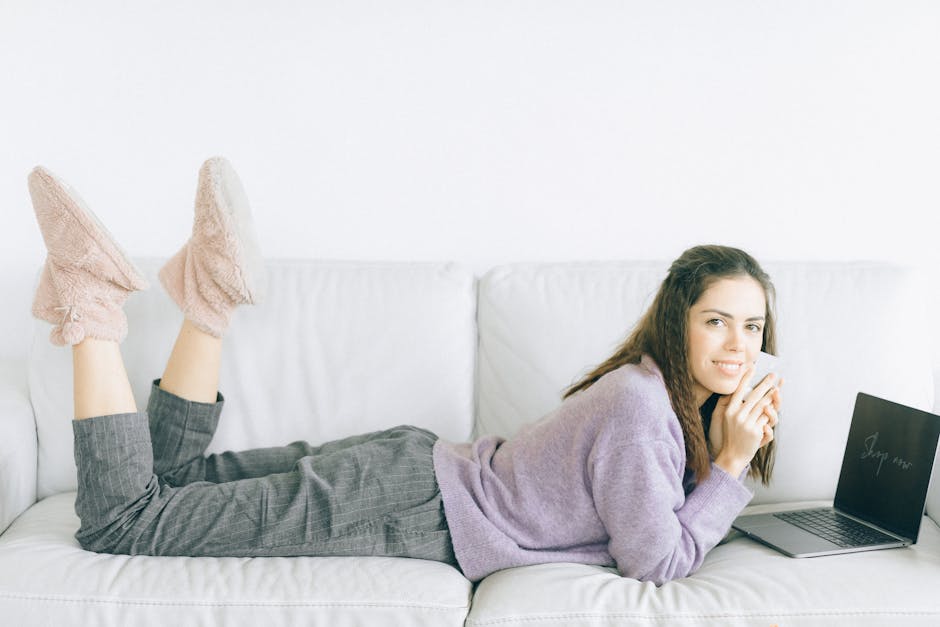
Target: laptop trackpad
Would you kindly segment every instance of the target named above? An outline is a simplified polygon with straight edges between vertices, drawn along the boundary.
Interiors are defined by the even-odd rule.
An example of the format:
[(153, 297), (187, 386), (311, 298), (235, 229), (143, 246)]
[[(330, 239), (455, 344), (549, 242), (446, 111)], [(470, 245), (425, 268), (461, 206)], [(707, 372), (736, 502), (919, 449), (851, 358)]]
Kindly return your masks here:
[(733, 526), (750, 537), (771, 546), (792, 557), (796, 557), (816, 555), (839, 551), (840, 547), (834, 543), (813, 534), (789, 523), (783, 521), (771, 514), (742, 516), (736, 519)]

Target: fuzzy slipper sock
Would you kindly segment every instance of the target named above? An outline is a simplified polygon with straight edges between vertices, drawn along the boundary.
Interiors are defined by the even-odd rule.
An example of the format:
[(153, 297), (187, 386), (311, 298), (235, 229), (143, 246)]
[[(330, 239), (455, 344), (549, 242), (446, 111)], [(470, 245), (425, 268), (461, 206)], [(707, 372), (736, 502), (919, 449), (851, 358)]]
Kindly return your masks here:
[(200, 167), (195, 203), (195, 216), (191, 238), (160, 270), (159, 279), (173, 300), (179, 305), (185, 317), (202, 330), (216, 337), (221, 337), (229, 326), (232, 311), (240, 304), (255, 304), (261, 301), (265, 287), (265, 269), (255, 235), (250, 208), (241, 181), (229, 162), (221, 157), (212, 157)]
[(77, 194), (63, 181), (44, 168), (37, 166), (28, 176), (28, 186), (39, 226), (47, 248), (47, 255), (32, 306), (32, 314), (55, 325), (50, 334), (51, 343), (59, 346), (78, 344), (86, 337), (122, 342), (127, 333), (127, 320), (122, 308), (131, 291), (147, 289), (148, 283), (114, 239)]

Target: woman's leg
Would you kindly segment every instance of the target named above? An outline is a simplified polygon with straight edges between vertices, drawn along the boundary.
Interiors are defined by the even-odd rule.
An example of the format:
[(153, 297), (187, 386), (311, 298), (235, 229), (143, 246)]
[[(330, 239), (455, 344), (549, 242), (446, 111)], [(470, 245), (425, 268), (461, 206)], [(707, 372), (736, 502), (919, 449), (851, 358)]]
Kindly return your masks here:
[(71, 345), (73, 349), (73, 417), (79, 420), (101, 415), (136, 412), (137, 408), (119, 348), (127, 332), (127, 321), (122, 307), (131, 292), (148, 288), (148, 283), (110, 234), (74, 190), (60, 178), (38, 165), (28, 176), (28, 187), (39, 227), (47, 248), (47, 256), (32, 305), (32, 315), (54, 324), (49, 339), (56, 345)]
[(193, 402), (214, 403), (217, 398), (223, 336), (227, 330), (233, 311), (240, 305), (257, 303), (266, 286), (263, 262), (254, 232), (250, 208), (238, 175), (225, 159), (217, 157), (206, 161), (199, 170), (192, 234), (188, 241), (160, 270), (159, 277), (162, 284), (184, 314), (184, 320), (160, 384), (160, 388)]
[(217, 398), (222, 349), (222, 337), (216, 337), (198, 329), (189, 319), (185, 318), (159, 384), (160, 388), (187, 400), (200, 403), (215, 403)]
[(286, 446), (204, 455), (217, 427), (224, 401), (218, 389), (222, 347), (222, 338), (206, 333), (187, 319), (183, 323), (162, 378), (155, 381), (147, 408), (154, 456), (154, 472), (170, 485), (179, 486), (199, 481), (219, 483), (288, 472), (300, 458), (313, 454), (316, 449), (303, 442), (296, 442)]
[(208, 489), (177, 490), (160, 483), (153, 471), (153, 456), (146, 413), (138, 412), (117, 341), (87, 338), (73, 347), (74, 411), (76, 419), (73, 423), (78, 481), (76, 508), (82, 523), (76, 536), (82, 546), (90, 550), (105, 552), (163, 554), (249, 554), (260, 545), (260, 530), (265, 526), (259, 510), (271, 489), (290, 494), (290, 485), (300, 485), (295, 479), (283, 477), (249, 485), (212, 486)]
[(213, 336), (199, 329), (188, 319), (184, 319), (162, 377), (154, 382), (147, 408), (154, 456), (154, 471), (162, 479), (173, 485), (177, 485), (206, 480), (204, 453), (214, 434), (222, 407), (222, 400), (218, 390), (219, 373), (221, 361), (222, 338)]
[(78, 420), (105, 415), (131, 413), (138, 412), (120, 351), (119, 344), (115, 341), (87, 338), (73, 347), (73, 377), (74, 417)]
[(172, 488), (152, 473), (152, 452), (146, 413), (136, 412), (73, 421), (79, 489), (75, 508), (82, 522), (76, 537), (84, 549), (99, 552), (129, 554), (207, 556), (398, 556), (435, 560), (457, 565), (431, 460), (435, 436), (412, 428), (394, 429), (335, 453), (300, 459), (291, 472), (219, 484), (200, 482)]
[[(75, 449), (79, 483), (76, 508), (82, 522), (77, 537), (84, 548), (100, 552), (163, 555), (404, 555), (453, 562), (430, 457), (432, 435), (406, 429), (359, 436), (313, 448), (303, 442), (284, 447), (201, 457), (214, 429), (185, 429), (186, 423), (219, 416), (213, 405), (157, 394), (160, 411), (188, 442), (175, 449), (201, 454), (182, 473), (198, 470), (216, 480), (233, 480), (222, 484), (199, 482), (179, 488), (168, 485), (155, 474), (155, 451), (165, 448), (151, 442), (148, 414), (137, 410), (118, 342), (88, 338), (73, 347)], [(196, 339), (183, 336), (166, 371), (185, 378), (186, 372), (204, 366)], [(385, 468), (378, 479), (370, 478), (362, 489), (361, 467), (377, 465)], [(204, 354), (210, 361), (218, 355), (210, 350)], [(234, 481), (237, 475), (257, 478)]]
[(159, 278), (167, 292), (184, 313), (184, 320), (162, 378), (155, 382), (148, 407), (157, 474), (171, 484), (178, 485), (210, 479), (221, 482), (289, 470), (283, 463), (262, 466), (249, 475), (229, 463), (212, 475), (203, 456), (215, 431), (224, 400), (218, 390), (223, 338), (234, 310), (240, 305), (257, 303), (265, 289), (264, 265), (254, 232), (250, 208), (239, 177), (227, 160), (216, 156), (203, 163), (198, 175), (192, 235), (182, 248), (160, 269)]

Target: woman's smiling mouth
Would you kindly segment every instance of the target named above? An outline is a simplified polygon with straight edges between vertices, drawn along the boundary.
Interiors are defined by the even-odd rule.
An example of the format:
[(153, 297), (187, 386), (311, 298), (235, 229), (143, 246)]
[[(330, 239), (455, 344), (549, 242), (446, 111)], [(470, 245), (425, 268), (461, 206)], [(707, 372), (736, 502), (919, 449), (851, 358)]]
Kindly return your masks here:
[(734, 376), (740, 374), (743, 368), (743, 362), (735, 361), (714, 361), (711, 363), (715, 364), (722, 373), (729, 376)]

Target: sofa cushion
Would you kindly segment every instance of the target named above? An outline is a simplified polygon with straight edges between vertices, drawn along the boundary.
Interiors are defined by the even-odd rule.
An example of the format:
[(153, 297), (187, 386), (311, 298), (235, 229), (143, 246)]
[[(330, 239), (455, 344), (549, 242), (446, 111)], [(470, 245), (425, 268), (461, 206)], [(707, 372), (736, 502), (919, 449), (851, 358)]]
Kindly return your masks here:
[[(781, 625), (803, 627), (841, 624), (872, 627), (940, 624), (940, 535), (940, 529), (930, 518), (924, 517), (918, 544), (912, 547), (805, 559), (791, 559), (740, 535), (712, 550), (696, 575), (659, 586), (620, 577), (610, 569), (572, 564), (551, 564), (506, 570), (490, 576), (478, 586), (466, 625), (470, 627), (496, 626), (555, 627), (593, 627), (616, 624), (705, 626), (720, 625)], [(758, 513), (775, 509), (767, 505), (748, 508), (748, 512)], [(826, 502), (803, 502), (792, 506), (814, 506)]]
[[(475, 279), (469, 271), (453, 264), (324, 262), (275, 260), (267, 263), (268, 281), (267, 300), (260, 305), (236, 310), (224, 347), (219, 387), (227, 400), (218, 431), (209, 452), (281, 445), (301, 439), (316, 443), (405, 423), (425, 427), (448, 439), (468, 439), (473, 425), (476, 338), (475, 315)], [(73, 415), (71, 352), (48, 342), (49, 324), (38, 321), (29, 361), (30, 394), (36, 417), (39, 447), (38, 489), (40, 497), (76, 489), (70, 419)], [(139, 408), (145, 408), (152, 380), (161, 376), (183, 317), (155, 278), (163, 260), (143, 259), (137, 263), (153, 284), (149, 291), (132, 294), (126, 305), (130, 333), (121, 347)]]
[[(775, 283), (778, 299), (778, 351), (785, 365), (784, 401), (777, 433), (778, 448), (774, 480), (770, 488), (751, 484), (756, 493), (754, 503), (833, 499), (856, 394), (861, 391), (927, 410), (933, 407), (933, 378), (923, 286), (914, 271), (878, 263), (818, 263), (769, 263), (764, 266)], [(509, 436), (524, 423), (538, 419), (559, 404), (563, 390), (614, 352), (653, 299), (669, 264), (644, 262), (605, 262), (573, 264), (519, 264), (495, 268), (480, 279), (478, 321), (480, 338), (477, 432)], [(940, 486), (934, 484), (932, 494), (940, 493)]]
[(265, 626), (308, 624), (312, 625), (461, 626), (469, 609), (472, 586), (456, 568), (437, 562), (399, 558), (203, 558), (106, 555), (82, 551), (73, 537), (79, 523), (73, 510), (75, 493), (63, 493), (44, 499), (25, 512), (0, 538), (0, 616), (4, 625), (93, 625), (101, 627), (188, 625)]

